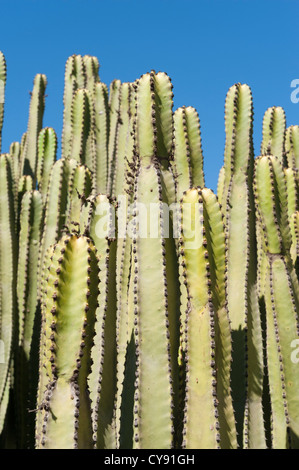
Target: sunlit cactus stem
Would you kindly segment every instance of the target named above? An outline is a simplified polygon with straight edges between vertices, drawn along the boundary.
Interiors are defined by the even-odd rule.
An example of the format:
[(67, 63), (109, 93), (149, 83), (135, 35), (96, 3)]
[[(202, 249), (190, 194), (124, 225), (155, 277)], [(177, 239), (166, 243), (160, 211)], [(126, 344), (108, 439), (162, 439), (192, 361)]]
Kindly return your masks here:
[(292, 344), (298, 341), (299, 328), (298, 315), (299, 298), (298, 279), (295, 272), (290, 253), (292, 238), (291, 229), (289, 224), (285, 174), (280, 160), (272, 156), (260, 156), (255, 163), (255, 183), (256, 205), (261, 221), (263, 232), (263, 247), (267, 256), (267, 261), (265, 277), (266, 333), (267, 361), (271, 410), (271, 444), (273, 448), (298, 448), (299, 444), (298, 384), (299, 378), (298, 366), (292, 358)]
[(10, 383), (11, 377), (10, 378), (17, 329), (16, 308), (16, 278), (17, 256), (17, 238), (15, 230), (14, 198), (13, 193), (13, 182), (7, 155), (0, 155), (0, 231), (1, 235), (0, 240), (0, 342), (2, 350), (2, 355), (0, 365), (0, 417), (1, 431), (4, 424), (8, 399)]
[(6, 76), (6, 63), (4, 55), (0, 50), (0, 151), (1, 153), (2, 141), (2, 129), (4, 118), (4, 106), (5, 96)]
[(45, 103), (45, 92), (47, 84), (46, 76), (41, 74), (37, 74), (34, 80), (33, 90), (31, 94), (27, 133), (26, 134), (26, 140), (24, 150), (22, 157), (22, 173), (23, 173), (32, 177), (34, 184), (36, 183), (36, 177), (38, 153), (38, 136), (43, 124), (43, 118)]
[(65, 449), (78, 448), (93, 448), (91, 416), (91, 406), (87, 386), (87, 379), (90, 372), (91, 358), (98, 291), (98, 262), (95, 249), (89, 238), (74, 235), (64, 237), (51, 249), (50, 264), (44, 272), (47, 281), (43, 285), (44, 290), (42, 299), (41, 368), (46, 370), (45, 376), (41, 370), (41, 376), (37, 407), (36, 448), (61, 448)]
[(38, 350), (37, 333), (40, 328), (40, 322), (38, 302), (38, 266), (39, 246), (41, 233), (43, 210), (42, 195), (37, 191), (28, 191), (23, 195), (20, 218), (19, 250), (17, 288), (18, 312), (18, 344), (15, 359), (15, 366), (16, 372), (15, 383), (17, 402), (17, 421), (18, 443), (21, 448), (27, 447), (34, 448), (33, 438), (34, 434), (34, 412), (36, 405), (36, 388), (38, 380)]
[(221, 171), (219, 186), (226, 230), (227, 248), (226, 254), (227, 264), (227, 301), (232, 331), (233, 352), (232, 371), (232, 393), (237, 425), (238, 441), (240, 447), (264, 448), (266, 444), (262, 405), (263, 387), (263, 352), (261, 322), (257, 295), (255, 229), (255, 216), (252, 183), (254, 161), (252, 135), (253, 115), (252, 94), (248, 85), (236, 84), (228, 90), (225, 106), (225, 120), (226, 138), (223, 170)]

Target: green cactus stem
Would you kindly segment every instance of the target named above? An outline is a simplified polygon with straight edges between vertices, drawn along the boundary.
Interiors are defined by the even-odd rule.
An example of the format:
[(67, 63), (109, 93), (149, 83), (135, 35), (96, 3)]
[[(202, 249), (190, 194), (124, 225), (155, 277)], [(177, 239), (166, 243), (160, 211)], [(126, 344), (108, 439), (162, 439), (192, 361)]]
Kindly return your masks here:
[(77, 165), (76, 160), (70, 159), (59, 159), (52, 167), (45, 209), (45, 220), (43, 232), (40, 245), (40, 251), (39, 270), (40, 276), (43, 269), (44, 258), (48, 248), (53, 244), (57, 242), (62, 234), (65, 225), (67, 220), (67, 212), (70, 202), (70, 184), (72, 180), (72, 174)]
[(19, 318), (18, 325), (19, 334), (18, 343), (18, 347), (16, 355), (16, 381), (18, 432), (18, 443), (21, 448), (28, 447), (34, 448), (34, 415), (31, 411), (35, 409), (37, 378), (36, 372), (38, 367), (36, 346), (37, 348), (36, 333), (41, 325), (38, 316), (38, 300), (37, 296), (38, 288), (38, 260), (43, 210), (42, 197), (38, 191), (28, 191), (23, 196), (22, 201), (20, 219), (19, 250), (17, 281), (17, 289), (18, 311)]
[[(132, 236), (132, 261), (128, 303), (131, 310), (128, 315), (134, 315), (134, 327), (132, 343), (136, 359), (135, 366), (136, 380), (133, 407), (133, 448), (168, 448), (174, 445), (174, 423), (175, 419), (173, 407), (177, 399), (177, 361), (179, 337), (177, 294), (169, 295), (172, 291), (171, 278), (175, 270), (170, 273), (166, 266), (173, 262), (176, 244), (167, 242), (164, 223), (163, 203), (168, 204), (172, 197), (171, 173), (168, 169), (173, 149), (172, 85), (166, 74), (152, 72), (142, 76), (136, 83), (136, 119), (134, 153), (135, 171), (134, 208), (131, 228)], [(155, 224), (150, 223), (149, 212), (155, 206)], [(158, 233), (151, 238), (151, 232), (155, 227)], [(176, 267), (176, 279), (178, 279), (178, 267)], [(144, 209), (147, 215), (142, 219)]]
[(267, 262), (265, 278), (265, 285), (267, 360), (271, 407), (271, 417), (272, 427), (271, 432), (272, 448), (298, 447), (298, 418), (296, 398), (296, 384), (298, 380), (298, 371), (292, 360), (291, 342), (298, 339), (298, 282), (290, 256), (290, 251), (292, 240), (290, 227), (288, 221), (288, 211), (285, 176), (280, 160), (272, 156), (264, 156), (257, 159), (255, 163), (255, 186), (257, 211), (260, 215), (263, 232), (263, 246), (267, 256)]
[(292, 126), (291, 126), (286, 129), (285, 138), (285, 151), (287, 163), (289, 168), (298, 169), (299, 167), (299, 127), (298, 125), (294, 125)]
[(177, 196), (179, 201), (182, 196), (184, 191), (193, 187), (204, 187), (203, 159), (203, 155), (201, 143), (200, 124), (198, 114), (196, 110), (190, 106), (188, 107), (182, 107), (177, 109), (174, 114), (174, 137), (175, 141), (174, 148), (174, 162), (175, 172), (177, 176), (176, 182), (177, 186)]
[(66, 224), (69, 228), (71, 232), (72, 228), (72, 224), (78, 225), (80, 224), (81, 208), (83, 203), (90, 195), (92, 191), (92, 176), (90, 170), (86, 166), (82, 165), (78, 165), (72, 172), (71, 180), (69, 184), (69, 200), (66, 219)]
[[(91, 365), (91, 351), (93, 339), (98, 290), (98, 262), (95, 248), (89, 239), (84, 236), (64, 236), (52, 249), (52, 261), (45, 273), (47, 277), (43, 298), (42, 311), (44, 329), (41, 335), (43, 358), (41, 366), (46, 368), (47, 382), (41, 381), (39, 395), (43, 400), (38, 404), (36, 444), (37, 448), (82, 448), (87, 449), (93, 447), (90, 398), (87, 389), (87, 380)], [(42, 413), (42, 420), (38, 417)]]
[(45, 103), (45, 92), (47, 84), (46, 76), (41, 74), (37, 74), (34, 80), (33, 90), (31, 94), (27, 133), (26, 134), (26, 140), (24, 150), (22, 157), (23, 161), (22, 164), (23, 168), (22, 173), (31, 176), (35, 186), (36, 178), (38, 147), (38, 135), (42, 128), (43, 118)]
[(231, 334), (226, 301), (225, 260), (225, 242), (224, 227), (220, 207), (213, 192), (206, 189), (191, 189), (185, 192), (181, 202), (181, 259), (184, 281), (187, 291), (187, 310), (182, 318), (184, 341), (184, 356), (186, 364), (186, 380), (183, 439), (183, 446), (189, 448), (237, 448), (236, 431), (230, 386), (231, 354)]
[(220, 201), (225, 217), (227, 248), (227, 298), (229, 314), (231, 321), (233, 348), (232, 376), (232, 393), (237, 425), (238, 441), (240, 447), (252, 447), (256, 448), (265, 447), (265, 440), (262, 401), (263, 389), (263, 356), (261, 324), (257, 293), (256, 264), (255, 216), (252, 184), (254, 159), (253, 154), (252, 131), (253, 111), (251, 89), (246, 85), (236, 84), (228, 91), (225, 107), (225, 120), (226, 138), (222, 184), (222, 197)]
[(108, 93), (107, 85), (100, 82), (95, 85), (94, 96), (94, 114), (95, 130), (94, 128), (95, 136), (95, 159), (93, 171), (94, 171), (94, 186), (96, 193), (106, 194), (107, 190), (108, 170), (108, 153), (109, 131)]
[(91, 373), (88, 379), (92, 411), (92, 421), (93, 437), (96, 448), (116, 448), (115, 404), (116, 388), (116, 287), (115, 279), (116, 247), (115, 233), (111, 232), (114, 213), (114, 207), (110, 200), (104, 194), (89, 198), (87, 203), (88, 211), (88, 221), (85, 229), (89, 234), (97, 250), (99, 261), (99, 286), (98, 307), (96, 311), (96, 319), (94, 345), (91, 353), (92, 361)]
[(1, 153), (2, 141), (2, 130), (4, 118), (4, 108), (5, 94), (6, 76), (7, 72), (6, 67), (6, 62), (4, 54), (0, 51), (0, 151)]
[(261, 155), (273, 155), (277, 157), (284, 164), (284, 146), (286, 126), (286, 120), (285, 113), (282, 107), (275, 107), (268, 108), (264, 115), (263, 122), (263, 138), (261, 146)]
[(12, 365), (14, 340), (16, 332), (16, 281), (17, 251), (15, 227), (14, 223), (15, 219), (14, 211), (13, 182), (7, 155), (0, 155), (0, 188), (1, 193), (0, 202), (0, 234), (1, 232), (0, 252), (0, 339), (2, 351), (0, 366), (0, 398), (2, 421), (3, 424), (8, 398), (9, 376)]
[(88, 55), (84, 56), (74, 54), (68, 58), (65, 68), (65, 78), (64, 95), (63, 99), (64, 107), (62, 138), (62, 153), (63, 157), (69, 157), (74, 158), (71, 152), (73, 137), (73, 125), (72, 112), (74, 95), (78, 89), (85, 89), (92, 95), (94, 91), (94, 88), (100, 79), (98, 74), (99, 68), (99, 63), (97, 58)]
[(127, 154), (130, 148), (132, 153), (132, 145), (130, 145), (130, 140), (132, 140), (132, 135), (130, 134), (132, 117), (131, 113), (132, 85), (131, 83), (122, 83), (119, 92), (119, 107), (118, 114), (119, 118), (117, 128), (117, 132), (115, 140), (115, 147), (113, 155), (114, 160), (110, 162), (110, 172), (109, 181), (111, 181), (111, 187), (110, 192), (112, 196), (116, 198), (120, 195), (124, 195), (124, 186), (125, 182), (124, 177), (126, 166), (126, 159), (131, 159), (131, 156)]

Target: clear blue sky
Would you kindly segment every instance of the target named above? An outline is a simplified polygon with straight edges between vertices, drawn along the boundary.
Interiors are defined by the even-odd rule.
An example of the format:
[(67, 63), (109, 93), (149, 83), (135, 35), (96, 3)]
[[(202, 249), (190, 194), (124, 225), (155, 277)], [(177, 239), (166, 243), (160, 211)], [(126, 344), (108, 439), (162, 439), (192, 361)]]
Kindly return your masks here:
[(2, 152), (8, 151), (11, 142), (20, 139), (27, 126), (29, 95), (35, 74), (40, 73), (46, 74), (48, 82), (44, 125), (55, 127), (60, 142), (62, 126), (62, 103), (64, 80), (64, 69), (66, 60), (72, 53), (97, 55), (101, 65), (100, 72), (101, 80), (108, 84), (115, 78), (125, 81), (133, 81), (142, 74), (153, 69), (164, 71), (170, 75), (174, 86), (174, 109), (183, 105), (195, 107), (200, 115), (206, 186), (216, 190), (219, 169), (222, 165), (225, 139), (224, 128), (224, 103), (228, 88), (236, 82), (248, 83), (252, 89), (255, 113), (254, 130), (255, 154), (259, 153), (262, 130), (262, 117), (267, 108), (274, 105), (284, 107), (287, 117), (287, 125), (299, 124), (299, 105), (291, 102), (291, 80), (299, 78), (299, 0), (69, 0), (11, 0), (1, 3), (1, 36), (0, 49), (5, 54), (8, 70)]

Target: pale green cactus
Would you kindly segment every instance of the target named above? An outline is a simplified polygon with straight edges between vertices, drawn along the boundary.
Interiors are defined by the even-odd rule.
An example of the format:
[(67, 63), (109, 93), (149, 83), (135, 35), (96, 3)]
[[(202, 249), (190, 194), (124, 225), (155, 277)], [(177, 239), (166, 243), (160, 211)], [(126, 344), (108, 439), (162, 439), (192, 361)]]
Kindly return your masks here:
[(44, 201), (46, 200), (46, 194), (47, 196), (49, 182), (52, 168), (56, 160), (57, 144), (57, 137), (55, 132), (53, 128), (47, 127), (41, 130), (38, 136), (38, 142), (37, 171), (37, 177), (38, 187), (43, 197)]
[(17, 400), (18, 436), (18, 442), (21, 448), (33, 446), (32, 438), (34, 434), (34, 415), (31, 411), (35, 409), (36, 389), (38, 379), (37, 368), (37, 337), (36, 333), (40, 327), (38, 312), (38, 267), (39, 247), (42, 225), (43, 208), (42, 195), (37, 191), (27, 191), (22, 198), (20, 217), (19, 250), (17, 281), (18, 323), (18, 343), (15, 360), (16, 375), (15, 379)]
[(191, 189), (186, 191), (181, 201), (181, 261), (187, 293), (187, 310), (183, 318), (184, 358), (186, 365), (185, 400), (183, 439), (183, 448), (237, 448), (237, 438), (230, 386), (231, 355), (231, 334), (226, 299), (225, 236), (221, 210), (216, 197), (210, 189)]
[(89, 199), (87, 203), (88, 219), (85, 229), (89, 234), (97, 250), (99, 271), (99, 284), (98, 307), (96, 311), (96, 319), (94, 345), (91, 353), (92, 361), (91, 373), (88, 379), (91, 403), (93, 437), (96, 448), (117, 448), (115, 407), (116, 403), (116, 365), (117, 355), (116, 332), (116, 258), (116, 235), (113, 231), (114, 215), (114, 207), (106, 195), (98, 195)]
[(41, 360), (40, 367), (46, 371), (42, 374), (39, 386), (36, 436), (38, 448), (92, 448), (93, 443), (90, 400), (87, 391), (87, 379), (90, 372), (91, 362), (91, 350), (93, 343), (93, 339), (98, 290), (98, 262), (95, 248), (89, 239), (82, 236), (78, 237), (74, 235), (63, 237), (51, 250), (49, 267), (43, 271), (46, 278), (43, 283), (42, 311), (41, 350)]
[(2, 135), (2, 129), (4, 118), (4, 106), (5, 96), (6, 76), (7, 73), (6, 68), (6, 61), (3, 53), (0, 50), (0, 151), (1, 153)]
[(240, 447), (262, 448), (266, 446), (262, 405), (263, 387), (263, 356), (261, 322), (258, 300), (256, 270), (256, 250), (254, 205), (252, 184), (254, 159), (253, 154), (252, 132), (253, 110), (251, 90), (247, 85), (236, 84), (228, 91), (225, 107), (225, 119), (226, 139), (224, 161), (220, 184), (221, 190), (221, 203), (224, 215), (227, 244), (227, 297), (228, 309), (231, 322), (233, 347), (232, 375), (232, 393), (237, 425), (238, 441)]
[(16, 312), (17, 314), (16, 295), (16, 283), (17, 253), (17, 239), (15, 225), (13, 183), (8, 157), (5, 154), (0, 156), (0, 188), (1, 193), (0, 202), (0, 231), (1, 235), (0, 252), (0, 310), (1, 314), (0, 325), (0, 335), (2, 354), (0, 365), (0, 379), (1, 429), (4, 424), (6, 409), (8, 403), (8, 399), (11, 376), (11, 370), (13, 361), (14, 343), (14, 338), (17, 325)]
[(264, 115), (263, 122), (263, 138), (260, 151), (262, 155), (273, 155), (277, 157), (284, 164), (284, 147), (286, 127), (286, 120), (285, 113), (282, 107), (275, 107), (268, 108)]
[[(73, 144), (74, 133), (73, 129), (74, 123), (74, 97), (78, 89), (82, 89), (75, 102), (80, 105), (80, 99), (86, 97), (86, 93), (82, 91), (84, 88), (89, 95), (93, 93), (95, 85), (100, 81), (98, 73), (99, 69), (99, 63), (96, 57), (76, 55), (74, 54), (67, 59), (65, 70), (65, 83), (63, 100), (64, 104), (63, 129), (62, 134), (62, 155), (66, 158), (70, 157)], [(75, 111), (75, 123), (78, 118)], [(75, 158), (72, 154), (71, 158)]]
[(265, 278), (266, 329), (267, 359), (271, 408), (271, 419), (272, 427), (271, 431), (272, 447), (279, 448), (298, 447), (299, 430), (298, 425), (298, 387), (297, 383), (299, 379), (298, 368), (292, 358), (292, 341), (298, 341), (298, 292), (298, 279), (295, 273), (290, 254), (292, 240), (290, 227), (288, 221), (288, 213), (285, 175), (280, 160), (272, 156), (264, 156), (257, 159), (255, 165), (255, 182), (256, 204), (261, 220), (263, 231), (263, 246), (267, 256), (267, 262)]
[(60, 159), (53, 165), (50, 178), (46, 201), (44, 226), (40, 246), (40, 250), (39, 271), (41, 276), (45, 254), (47, 250), (50, 246), (58, 241), (63, 232), (64, 226), (67, 221), (67, 213), (70, 202), (70, 191), (73, 171), (78, 165), (75, 159)]
[(199, 186), (203, 187), (205, 186), (203, 168), (203, 155), (201, 143), (200, 124), (198, 114), (194, 108), (190, 107), (181, 107), (176, 110), (174, 114), (174, 164), (175, 172), (177, 176), (176, 180), (177, 188), (177, 196), (179, 200), (182, 196), (184, 191), (190, 188)]
[(289, 168), (293, 168), (298, 169), (299, 167), (299, 125), (294, 125), (296, 126), (291, 126), (286, 129), (285, 138), (285, 151), (287, 163)]

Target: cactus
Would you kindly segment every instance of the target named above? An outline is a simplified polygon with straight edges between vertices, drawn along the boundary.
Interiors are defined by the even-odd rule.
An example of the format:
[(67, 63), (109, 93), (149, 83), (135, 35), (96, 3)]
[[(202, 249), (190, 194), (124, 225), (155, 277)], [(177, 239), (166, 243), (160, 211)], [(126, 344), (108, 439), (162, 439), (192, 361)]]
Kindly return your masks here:
[(231, 335), (226, 301), (225, 268), (225, 241), (224, 228), (220, 207), (215, 195), (208, 189), (191, 189), (186, 192), (182, 199), (181, 210), (182, 222), (181, 255), (188, 300), (187, 309), (184, 320), (184, 331), (186, 371), (186, 392), (184, 416), (183, 446), (189, 448), (237, 448), (237, 442), (230, 386), (231, 350)]
[[(92, 437), (91, 412), (89, 396), (87, 392), (87, 379), (91, 365), (91, 352), (94, 329), (98, 290), (98, 268), (96, 251), (92, 243), (86, 237), (73, 235), (64, 237), (51, 249), (50, 264), (43, 274), (49, 279), (44, 282), (43, 302), (42, 306), (41, 367), (46, 369), (46, 373), (39, 385), (39, 399), (37, 417), (37, 446), (44, 448), (91, 448), (93, 443)], [(68, 344), (69, 348), (64, 347)]]
[(43, 268), (43, 262), (47, 249), (53, 244), (57, 242), (62, 234), (63, 229), (67, 219), (67, 211), (69, 206), (70, 192), (70, 183), (72, 174), (78, 163), (74, 160), (59, 159), (53, 166), (51, 173), (47, 196), (45, 211), (45, 222), (40, 247), (40, 254), (39, 267), (40, 275)]
[(267, 339), (267, 358), (271, 404), (272, 436), (273, 448), (298, 447), (298, 395), (296, 391), (296, 384), (298, 380), (298, 370), (292, 359), (291, 345), (293, 340), (298, 340), (298, 281), (290, 255), (291, 239), (291, 233), (288, 218), (285, 175), (279, 159), (272, 156), (257, 158), (255, 165), (255, 177), (256, 203), (260, 214), (264, 237), (264, 249), (267, 254), (267, 267), (265, 279), (265, 292)]
[(267, 110), (264, 115), (263, 122), (263, 140), (261, 146), (261, 155), (274, 155), (279, 158), (282, 163), (284, 163), (284, 143), (286, 128), (286, 119), (284, 110), (280, 107), (272, 107)]
[[(109, 87), (100, 81), (98, 59), (90, 55), (73, 55), (66, 61), (61, 155), (57, 155), (58, 141), (54, 128), (43, 127), (46, 75), (36, 74), (30, 105), (27, 131), (0, 156), (0, 347), (0, 441), (2, 447), (123, 449), (270, 448), (299, 448), (299, 379), (294, 347), (299, 344), (299, 287), (298, 126), (286, 126), (285, 110), (274, 105), (264, 113), (261, 155), (254, 159), (253, 138), (253, 104), (250, 86), (237, 83), (228, 90), (225, 106), (225, 136), (224, 163), (219, 173), (217, 194), (205, 186), (199, 114), (193, 106), (182, 106), (173, 111), (173, 87), (167, 73), (150, 71), (131, 83), (113, 80)], [(6, 79), (5, 57), (0, 53), (0, 64), (3, 98)], [(0, 108), (0, 144), (3, 119), (3, 99)]]
[(18, 311), (19, 318), (18, 325), (18, 349), (16, 355), (16, 391), (18, 407), (18, 416), (19, 444), (22, 448), (28, 445), (32, 447), (33, 443), (27, 443), (27, 436), (33, 437), (34, 433), (34, 415), (29, 411), (35, 409), (35, 389), (38, 377), (36, 372), (38, 361), (36, 361), (37, 357), (37, 345), (35, 332), (39, 330), (40, 324), (37, 292), (38, 274), (38, 267), (39, 245), (41, 233), (41, 226), (43, 210), (42, 197), (38, 191), (28, 191), (23, 195), (20, 217), (19, 252), (17, 280), (17, 289)]
[(57, 142), (57, 137), (54, 129), (48, 127), (41, 130), (38, 136), (38, 148), (37, 175), (37, 179), (39, 191), (42, 193), (44, 201), (45, 201), (48, 189), (49, 181), (52, 168), (56, 160)]
[(198, 114), (194, 108), (190, 107), (183, 107), (177, 109), (174, 114), (174, 138), (175, 142), (174, 159), (174, 165), (177, 176), (177, 196), (179, 200), (182, 196), (184, 191), (190, 188), (199, 186), (204, 188), (203, 158), (201, 144), (200, 126)]
[(221, 177), (221, 204), (224, 210), (227, 245), (227, 299), (232, 331), (233, 351), (232, 374), (232, 392), (238, 432), (239, 446), (250, 447), (265, 447), (265, 440), (262, 405), (263, 387), (263, 362), (261, 320), (258, 303), (256, 269), (256, 255), (255, 222), (252, 182), (253, 170), (252, 118), (253, 114), (252, 97), (250, 89), (247, 85), (236, 84), (228, 91), (225, 108), (226, 140), (223, 173)]
[(86, 227), (97, 250), (99, 261), (99, 284), (98, 307), (96, 311), (96, 317), (97, 321), (95, 327), (94, 346), (91, 353), (92, 361), (91, 373), (88, 380), (92, 410), (92, 419), (93, 439), (97, 448), (116, 448), (116, 440), (115, 406), (116, 384), (116, 292), (115, 269), (116, 244), (115, 235), (112, 230), (114, 210), (107, 196), (98, 195), (88, 201), (89, 213), (88, 223)]
[(0, 205), (0, 231), (1, 235), (0, 252), (0, 308), (1, 316), (0, 323), (1, 327), (0, 332), (2, 355), (0, 366), (0, 379), (1, 421), (3, 426), (8, 399), (11, 369), (13, 361), (14, 343), (14, 338), (17, 324), (16, 317), (17, 310), (16, 299), (16, 278), (17, 256), (17, 243), (14, 220), (14, 201), (12, 185), (13, 183), (8, 158), (5, 154), (0, 156), (0, 186), (1, 190)]
[(38, 144), (38, 135), (42, 128), (43, 117), (45, 102), (45, 91), (47, 83), (46, 76), (41, 74), (37, 74), (34, 80), (33, 90), (31, 94), (31, 98), (28, 122), (28, 126), (26, 134), (26, 140), (22, 157), (22, 172), (27, 175), (31, 176), (35, 185), (36, 179)]
[(285, 150), (288, 167), (298, 169), (299, 167), (299, 127), (298, 125), (296, 126), (291, 126), (286, 129), (285, 140)]
[(2, 139), (2, 129), (4, 118), (4, 107), (5, 95), (6, 75), (6, 63), (4, 55), (0, 50), (0, 151), (1, 153)]

